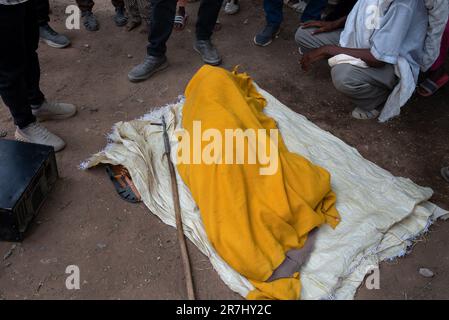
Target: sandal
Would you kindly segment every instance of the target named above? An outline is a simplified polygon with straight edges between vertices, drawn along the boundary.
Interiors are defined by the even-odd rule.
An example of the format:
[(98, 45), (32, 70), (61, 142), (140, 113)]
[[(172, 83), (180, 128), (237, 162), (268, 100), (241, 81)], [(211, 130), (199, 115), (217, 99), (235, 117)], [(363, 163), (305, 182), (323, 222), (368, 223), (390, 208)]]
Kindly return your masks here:
[(432, 96), (434, 94), (441, 88), (446, 84), (449, 82), (449, 75), (447, 74), (442, 75), (437, 81), (434, 81), (429, 78), (426, 79), (419, 85), (418, 92), (421, 96), (426, 97)]
[(352, 116), (357, 119), (360, 120), (366, 120), (373, 119), (378, 117), (380, 113), (380, 111), (376, 109), (370, 111), (366, 111), (362, 109), (357, 107), (352, 112)]
[(128, 171), (124, 166), (120, 165), (106, 165), (106, 171), (114, 185), (120, 197), (126, 201), (133, 203), (137, 203), (142, 201), (140, 195), (131, 179), (130, 175)]
[(175, 16), (174, 23), (174, 29), (180, 31), (182, 31), (185, 27), (187, 23), (188, 19), (188, 15), (186, 14), (183, 16), (178, 14)]

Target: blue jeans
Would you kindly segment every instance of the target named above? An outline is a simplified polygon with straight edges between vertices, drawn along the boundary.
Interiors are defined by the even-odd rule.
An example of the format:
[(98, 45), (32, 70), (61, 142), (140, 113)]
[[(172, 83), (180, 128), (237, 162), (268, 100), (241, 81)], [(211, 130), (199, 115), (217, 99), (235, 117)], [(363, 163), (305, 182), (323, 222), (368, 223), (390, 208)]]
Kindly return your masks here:
[(264, 9), (266, 17), (267, 24), (272, 26), (279, 27), (283, 19), (283, 0), (264, 0)]
[(321, 19), (321, 15), (323, 11), (326, 7), (328, 2), (328, 0), (310, 0), (307, 5), (301, 17), (301, 22), (316, 21), (322, 20)]

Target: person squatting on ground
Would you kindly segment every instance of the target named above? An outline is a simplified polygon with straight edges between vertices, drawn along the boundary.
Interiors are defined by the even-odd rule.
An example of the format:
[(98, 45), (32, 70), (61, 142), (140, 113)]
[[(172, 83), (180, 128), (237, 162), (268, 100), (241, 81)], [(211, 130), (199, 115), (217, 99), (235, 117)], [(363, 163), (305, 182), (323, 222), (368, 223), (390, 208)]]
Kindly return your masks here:
[[(99, 30), (99, 23), (96, 17), (93, 13), (92, 10), (95, 4), (93, 0), (76, 0), (77, 5), (81, 11), (81, 15), (84, 27), (89, 31), (95, 31)], [(127, 23), (127, 18), (125, 14), (125, 7), (124, 0), (110, 0), (115, 9), (114, 22), (119, 27), (124, 27)]]
[(63, 140), (39, 124), (36, 120), (64, 119), (73, 116), (76, 112), (76, 106), (69, 104), (48, 102), (39, 87), (40, 75), (40, 69), (37, 51), (39, 40), (39, 27), (36, 12), (36, 0), (0, 0), (0, 36), (2, 40), (0, 44), (0, 94), (5, 104), (11, 112), (16, 128), (15, 136), (17, 140), (53, 146), (56, 152), (64, 148), (65, 144)]
[(37, 0), (36, 5), (37, 17), (39, 26), (39, 30), (40, 38), (47, 44), (52, 47), (57, 48), (64, 48), (70, 45), (70, 40), (64, 35), (60, 34), (53, 29), (49, 24), (50, 20), (49, 13), (50, 15), (50, 9), (49, 0)]
[(150, 4), (150, 0), (124, 0), (125, 7), (128, 14), (128, 20), (126, 28), (128, 32), (141, 25), (143, 20), (144, 24), (144, 28), (145, 32), (149, 32), (150, 28), (151, 8)]
[[(128, 77), (131, 82), (135, 82), (142, 81), (149, 78), (156, 72), (165, 69), (168, 65), (166, 54), (166, 43), (170, 36), (174, 26), (174, 21), (176, 13), (177, 0), (151, 0), (151, 4), (153, 12), (151, 22), (150, 31), (148, 39), (147, 54), (143, 62), (135, 67), (129, 72)], [(198, 52), (206, 64), (217, 65), (221, 64), (221, 59), (215, 47), (211, 42), (211, 38), (222, 4), (223, 0), (202, 0), (199, 7), (197, 23), (196, 24), (196, 40), (194, 46), (194, 50)]]
[[(429, 16), (428, 9), (423, 0), (359, 0), (351, 12), (343, 30), (339, 28), (343, 23), (328, 26), (324, 33), (314, 34), (315, 28), (300, 27), (297, 31), (295, 37), (300, 49), (304, 54), (301, 60), (301, 64), (304, 71), (310, 69), (311, 65), (320, 60), (334, 58), (329, 62), (332, 66), (331, 74), (335, 88), (350, 98), (356, 107), (351, 115), (358, 119), (370, 119), (378, 116), (382, 109), (381, 122), (399, 114), (400, 108), (413, 94), (426, 53), (424, 49), (429, 22)], [(372, 6), (379, 8), (380, 14), (372, 19)]]

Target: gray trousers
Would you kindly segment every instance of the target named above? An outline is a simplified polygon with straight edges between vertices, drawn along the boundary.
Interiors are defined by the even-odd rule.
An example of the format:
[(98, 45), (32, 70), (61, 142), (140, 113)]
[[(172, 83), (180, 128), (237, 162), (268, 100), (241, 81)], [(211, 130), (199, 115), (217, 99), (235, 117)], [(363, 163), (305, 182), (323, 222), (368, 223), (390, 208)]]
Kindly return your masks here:
[[(356, 106), (365, 111), (370, 111), (382, 107), (398, 82), (398, 78), (395, 74), (393, 65), (387, 64), (379, 68), (369, 67), (371, 68), (362, 68), (348, 64), (340, 64), (332, 67), (331, 74), (333, 83), (337, 90), (350, 98)], [(313, 35), (314, 28), (304, 29), (299, 27), (295, 35), (295, 39), (303, 53), (327, 45), (339, 45), (341, 30)]]

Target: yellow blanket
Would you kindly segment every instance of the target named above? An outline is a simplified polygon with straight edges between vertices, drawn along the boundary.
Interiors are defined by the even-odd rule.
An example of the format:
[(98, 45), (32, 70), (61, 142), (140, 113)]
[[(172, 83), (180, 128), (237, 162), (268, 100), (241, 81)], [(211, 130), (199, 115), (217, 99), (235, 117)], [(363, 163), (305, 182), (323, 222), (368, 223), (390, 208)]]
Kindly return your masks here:
[[(256, 289), (248, 294), (247, 299), (300, 299), (300, 285), (299, 272), (291, 278), (280, 279), (270, 282), (265, 282), (285, 259), (285, 253), (292, 249), (302, 248), (310, 231), (326, 222), (335, 229), (339, 221), (339, 215), (335, 207), (336, 196), (331, 190), (329, 173), (300, 156), (289, 152), (279, 135), (276, 149), (270, 148), (270, 142), (275, 143), (276, 139), (270, 133), (276, 130), (276, 123), (262, 112), (266, 102), (256, 89), (248, 75), (233, 73), (217, 67), (205, 66), (200, 69), (187, 86), (183, 111), (182, 125), (188, 135), (183, 134), (178, 153), (178, 171), (199, 207), (209, 240), (220, 255), (230, 266), (251, 281)], [(235, 154), (233, 164), (229, 164), (229, 145), (225, 144), (226, 131), (233, 129), (254, 129), (257, 133), (266, 132), (266, 136), (256, 135), (256, 143), (249, 138), (245, 139), (243, 164), (238, 164)], [(250, 154), (259, 147), (270, 155), (276, 155), (277, 163), (276, 170), (267, 174), (261, 174), (269, 165), (258, 157), (256, 163), (249, 162)], [(198, 138), (198, 123), (202, 132), (220, 133), (222, 138), (212, 133)], [(235, 138), (231, 151), (236, 154), (240, 149)], [(218, 148), (216, 142), (221, 139), (222, 146)]]

